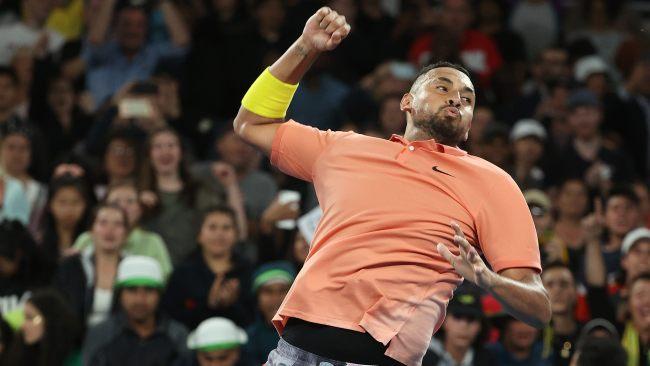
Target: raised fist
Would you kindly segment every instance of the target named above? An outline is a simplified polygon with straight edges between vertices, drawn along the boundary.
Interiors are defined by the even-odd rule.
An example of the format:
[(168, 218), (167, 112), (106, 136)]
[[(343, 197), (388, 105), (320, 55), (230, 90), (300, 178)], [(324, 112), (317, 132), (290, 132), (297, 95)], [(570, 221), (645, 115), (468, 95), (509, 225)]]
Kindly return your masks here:
[(332, 50), (338, 46), (341, 42), (349, 33), (351, 28), (344, 17), (328, 7), (322, 7), (314, 14), (308, 20), (303, 31), (303, 39), (309, 43), (316, 51), (327, 51)]

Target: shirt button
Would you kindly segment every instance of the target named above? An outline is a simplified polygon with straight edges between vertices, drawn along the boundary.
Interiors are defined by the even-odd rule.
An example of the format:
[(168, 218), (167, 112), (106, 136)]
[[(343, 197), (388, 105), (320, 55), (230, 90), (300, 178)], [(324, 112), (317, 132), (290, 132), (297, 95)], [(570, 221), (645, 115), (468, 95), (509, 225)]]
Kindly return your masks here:
[(415, 147), (414, 149), (414, 146), (410, 146), (407, 148), (411, 151), (414, 151)]

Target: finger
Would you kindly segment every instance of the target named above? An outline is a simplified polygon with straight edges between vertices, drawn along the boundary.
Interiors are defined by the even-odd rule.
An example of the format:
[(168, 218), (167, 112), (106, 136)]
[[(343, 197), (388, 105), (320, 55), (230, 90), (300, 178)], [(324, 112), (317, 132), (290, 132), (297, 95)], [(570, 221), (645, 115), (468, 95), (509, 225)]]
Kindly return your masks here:
[(344, 26), (346, 22), (345, 21), (345, 17), (340, 15), (333, 19), (330, 23), (325, 30), (326, 33), (332, 33), (338, 29)]
[(331, 12), (324, 17), (321, 21), (319, 25), (321, 29), (326, 29), (330, 24), (332, 22), (337, 18), (338, 14), (337, 12), (332, 10)]
[(437, 248), (438, 253), (443, 256), (444, 259), (448, 262), (455, 268), (455, 264), (456, 262), (461, 260), (462, 259), (458, 256), (453, 255), (445, 245), (441, 243), (438, 243)]
[(316, 14), (316, 18), (319, 22), (323, 20), (332, 10), (328, 7), (323, 7), (319, 9)]
[(451, 224), (452, 227), (455, 232), (455, 234), (463, 238), (465, 237), (463, 232), (458, 223), (454, 221), (452, 221)]
[(459, 247), (461, 249), (461, 253), (464, 253), (464, 257), (468, 257), (469, 254), (472, 248), (471, 246), (465, 238), (459, 235), (455, 235), (454, 237), (454, 241)]
[(603, 210), (602, 203), (599, 197), (596, 197), (594, 200), (595, 214), (596, 218), (599, 220), (603, 219), (604, 215)]

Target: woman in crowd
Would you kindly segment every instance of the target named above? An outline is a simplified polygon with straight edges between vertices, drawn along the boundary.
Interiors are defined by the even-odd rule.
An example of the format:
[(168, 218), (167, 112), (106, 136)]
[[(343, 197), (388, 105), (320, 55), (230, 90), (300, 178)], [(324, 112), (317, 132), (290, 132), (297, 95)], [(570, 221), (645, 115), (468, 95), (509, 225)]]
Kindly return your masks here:
[(127, 215), (120, 207), (103, 204), (96, 208), (91, 228), (92, 245), (81, 252), (70, 257), (62, 262), (54, 279), (55, 286), (66, 295), (80, 319), (83, 319), (85, 324), (92, 326), (104, 320), (110, 312), (113, 296), (113, 286), (118, 265), (122, 257), (122, 252), (128, 232), (128, 220)]
[(40, 223), (40, 219), (47, 200), (47, 190), (44, 184), (37, 181), (30, 175), (29, 170), (32, 158), (32, 140), (31, 131), (25, 127), (16, 127), (12, 128), (13, 124), (5, 124), (0, 130), (0, 169), (4, 174), (6, 179), (13, 179), (19, 182), (23, 189), (24, 193), (29, 205), (29, 228), (35, 234)]
[(204, 214), (196, 240), (199, 244), (199, 250), (195, 251), (190, 257), (176, 268), (169, 281), (163, 304), (168, 313), (175, 319), (185, 324), (188, 328), (193, 329), (203, 320), (217, 315), (231, 319), (241, 326), (247, 325), (252, 319), (253, 300), (250, 292), (252, 267), (248, 262), (234, 250), (237, 243), (237, 226), (235, 213), (230, 207), (223, 205), (211, 208)]
[(137, 141), (125, 131), (116, 130), (109, 136), (103, 156), (102, 183), (95, 187), (95, 193), (100, 200), (106, 198), (106, 190), (108, 186), (129, 180), (135, 179), (138, 170), (139, 162), (138, 156), (139, 148)]
[(553, 230), (554, 236), (548, 241), (558, 247), (558, 258), (554, 260), (559, 260), (568, 265), (575, 274), (582, 266), (581, 259), (584, 248), (584, 231), (581, 223), (589, 208), (589, 194), (587, 186), (582, 180), (576, 179), (569, 179), (560, 185), (556, 200), (556, 218)]
[(24, 226), (18, 221), (5, 220), (0, 222), (0, 314), (4, 314), (15, 310), (21, 307), (30, 291), (45, 284), (51, 273), (51, 268)]
[[(199, 211), (212, 205), (226, 201), (226, 196), (222, 187), (214, 180), (203, 182), (197, 181), (191, 175), (187, 166), (186, 155), (183, 150), (179, 136), (175, 131), (169, 128), (163, 128), (152, 133), (149, 137), (146, 148), (146, 158), (143, 165), (143, 171), (140, 182), (140, 187), (145, 193), (145, 197), (153, 204), (152, 213), (144, 222), (144, 227), (160, 234), (166, 243), (173, 263), (178, 264), (190, 254), (195, 248), (194, 225)], [(243, 212), (243, 204), (236, 209)]]
[(77, 319), (69, 306), (59, 294), (52, 290), (46, 289), (34, 293), (27, 301), (24, 308), (24, 322), (15, 337), (4, 358), (3, 365), (12, 366), (74, 366), (81, 365), (79, 350), (81, 335), (81, 328)]
[(87, 220), (90, 209), (90, 196), (85, 183), (82, 178), (67, 174), (53, 179), (49, 188), (49, 196), (45, 211), (42, 232), (39, 236), (41, 237), (41, 244), (50, 258), (55, 259), (74, 253), (72, 246), (74, 241), (87, 225)]
[[(158, 261), (165, 276), (168, 277), (172, 270), (171, 261), (165, 244), (160, 236), (153, 232), (143, 229), (139, 226), (143, 211), (143, 206), (140, 200), (140, 196), (135, 183), (126, 181), (112, 185), (108, 188), (105, 200), (107, 204), (121, 207), (127, 214), (129, 227), (131, 228), (124, 247), (125, 252), (132, 255), (143, 255), (152, 257)], [(92, 233), (84, 232), (76, 239), (73, 249), (82, 250), (93, 245), (93, 241)]]

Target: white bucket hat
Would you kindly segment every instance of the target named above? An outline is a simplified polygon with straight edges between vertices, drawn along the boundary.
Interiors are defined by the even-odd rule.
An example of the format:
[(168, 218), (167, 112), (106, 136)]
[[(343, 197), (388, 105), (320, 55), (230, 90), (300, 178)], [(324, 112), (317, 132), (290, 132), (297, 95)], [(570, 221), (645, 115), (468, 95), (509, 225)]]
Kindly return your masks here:
[(187, 347), (192, 350), (203, 352), (208, 352), (212, 351), (230, 349), (242, 346), (247, 343), (248, 338), (244, 330), (238, 327), (235, 323), (228, 319), (220, 317), (214, 317), (203, 321), (199, 325), (189, 336), (187, 340)]

